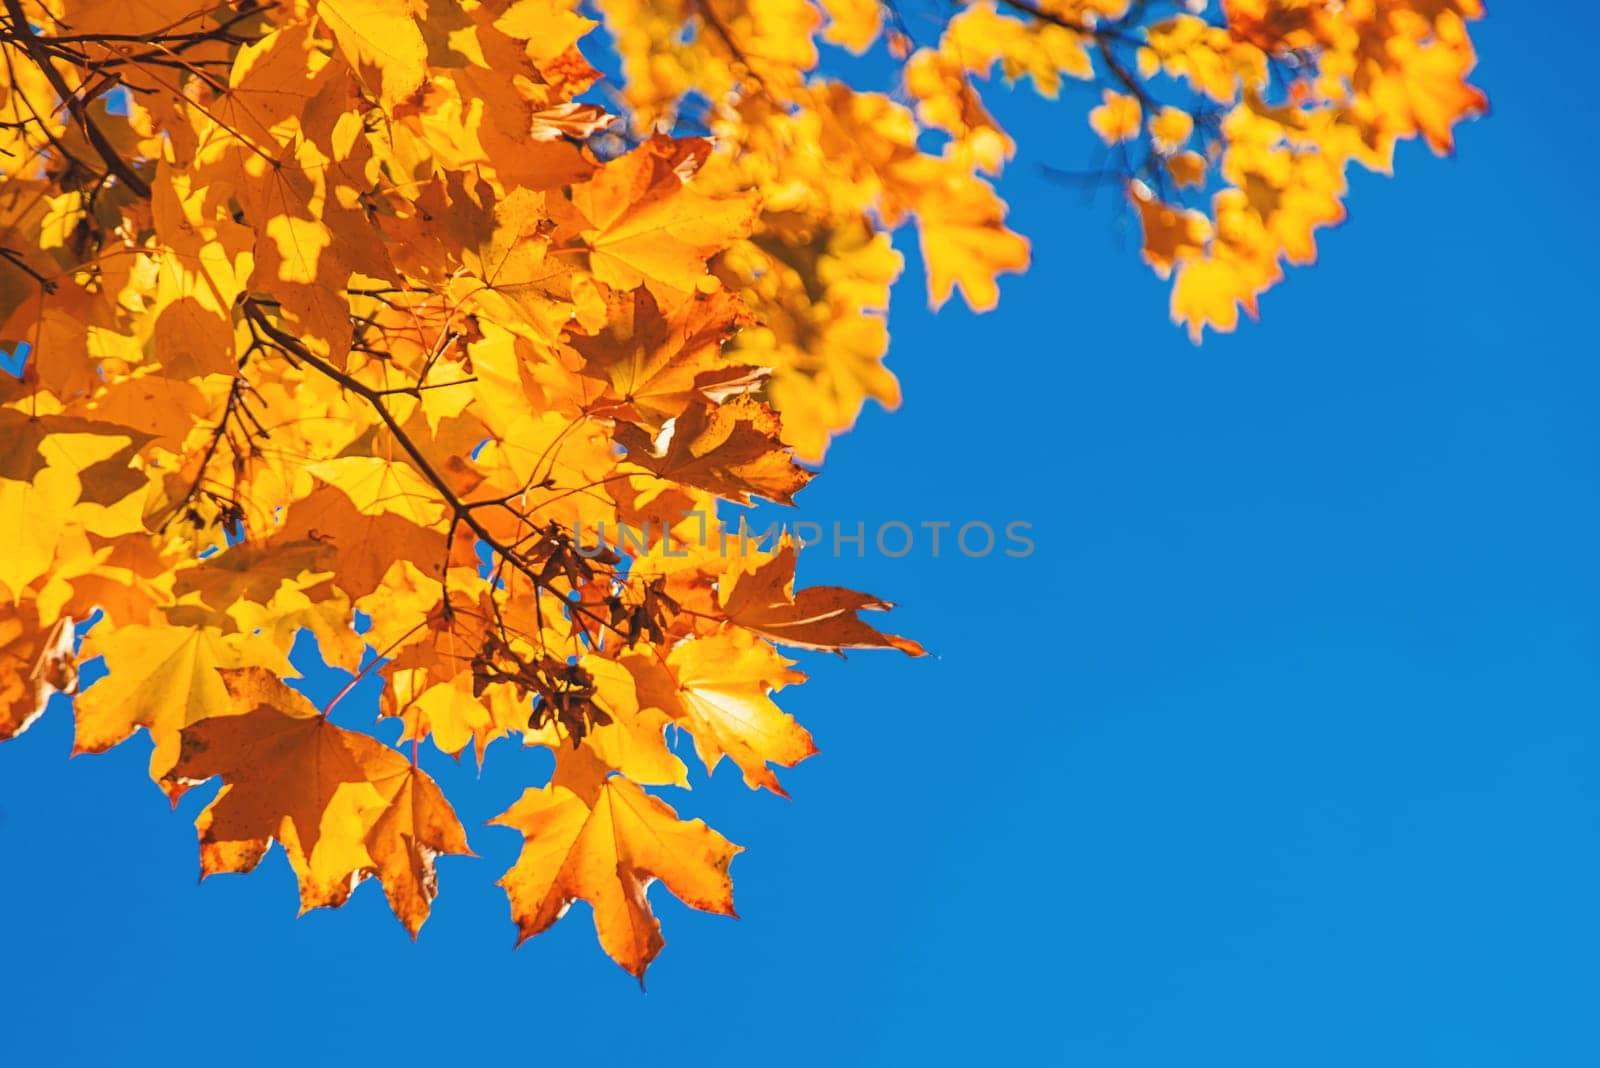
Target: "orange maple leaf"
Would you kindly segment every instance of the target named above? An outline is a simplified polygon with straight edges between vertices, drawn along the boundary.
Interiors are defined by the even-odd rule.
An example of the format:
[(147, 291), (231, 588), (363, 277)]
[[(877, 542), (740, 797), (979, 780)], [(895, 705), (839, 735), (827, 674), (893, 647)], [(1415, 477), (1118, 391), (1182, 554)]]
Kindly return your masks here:
[(794, 590), (796, 551), (791, 539), (784, 534), (775, 553), (765, 557), (753, 557), (732, 572), (719, 593), (720, 606), (729, 620), (783, 644), (814, 649), (836, 651), (847, 648), (894, 648), (913, 656), (926, 655), (922, 646), (915, 641), (895, 635), (882, 633), (859, 618), (859, 611), (886, 611), (894, 605), (867, 594), (836, 587), (820, 586)]
[(518, 860), (502, 879), (519, 932), (519, 942), (540, 933), (562, 916), (574, 899), (590, 902), (601, 945), (616, 962), (639, 979), (665, 943), (645, 894), (651, 882), (659, 880), (684, 903), (699, 910), (735, 917), (728, 866), (740, 849), (698, 820), (681, 821), (674, 810), (624, 777), (612, 776), (575, 789), (559, 783), (528, 791), (493, 823), (519, 830), (527, 838)]
[(224, 789), (199, 817), (202, 876), (253, 870), (274, 840), (282, 844), (299, 880), (302, 910), (342, 905), (358, 882), (373, 874), (381, 881), (393, 912), (414, 938), (425, 921), (437, 891), (435, 857), (441, 854), (471, 855), (463, 829), (433, 780), (391, 749), (368, 736), (336, 727), (271, 673), (257, 668), (219, 671), (236, 714), (201, 721), (183, 730), (181, 755), (165, 779), (177, 790), (219, 775)]

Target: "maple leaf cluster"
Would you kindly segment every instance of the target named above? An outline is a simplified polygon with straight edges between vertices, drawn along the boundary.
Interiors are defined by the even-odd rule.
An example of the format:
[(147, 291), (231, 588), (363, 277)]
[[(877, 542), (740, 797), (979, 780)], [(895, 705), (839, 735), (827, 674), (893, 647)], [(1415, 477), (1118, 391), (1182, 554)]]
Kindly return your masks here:
[[(1040, 94), (1055, 99), (1068, 79), (1100, 84), (1103, 100), (1086, 117), (1108, 148), (1100, 170), (1062, 176), (1117, 185), (1142, 226), (1144, 259), (1172, 285), (1171, 314), (1198, 341), (1205, 327), (1230, 332), (1289, 265), (1313, 262), (1316, 230), (1341, 221), (1350, 163), (1389, 173), (1397, 141), (1422, 136), (1436, 153), (1451, 150), (1453, 125), (1486, 109), (1486, 98), (1466, 80), (1476, 61), (1465, 23), (1484, 14), (1479, 0), (1203, 0), (966, 0), (954, 6), (852, 0), (598, 0), (626, 74), (621, 96), (643, 129), (693, 122), (716, 135), (719, 149), (702, 181), (727, 190), (756, 187), (764, 196), (752, 233), (721, 258), (716, 272), (747, 296), (759, 325), (734, 342), (748, 361), (774, 369), (769, 395), (793, 425), (789, 438), (803, 459), (821, 459), (830, 435), (851, 426), (865, 398), (894, 408), (899, 387), (882, 362), (889, 340), (881, 318), (901, 263), (887, 236), (900, 226), (915, 226), (931, 304), (940, 306), (958, 289), (972, 309), (986, 312), (998, 302), (997, 275), (1027, 268), (1030, 244), (1009, 228), (993, 182), (1017, 147), (983, 103), (984, 82), (1029, 80)], [(900, 61), (898, 84), (875, 92), (820, 74), (818, 42), (859, 54), (881, 47)]]
[[(276, 841), (298, 877), (302, 907), (336, 906), (371, 876), (414, 936), (436, 896), (435, 858), (471, 850), (449, 802), (416, 762), (420, 744), (480, 759), (501, 738), (551, 750), (555, 769), (494, 821), (526, 836), (522, 856), (501, 880), (524, 938), (588, 901), (605, 951), (638, 976), (663, 946), (645, 891), (656, 880), (692, 907), (732, 915), (729, 841), (645, 788), (690, 784), (670, 737), (685, 735), (708, 772), (727, 756), (752, 788), (784, 792), (776, 773), (814, 753), (812, 738), (771, 696), (804, 678), (778, 647), (922, 649), (861, 619), (886, 602), (836, 587), (796, 588), (793, 542), (764, 547), (721, 522), (718, 502), (790, 501), (867, 399), (896, 403), (883, 316), (900, 265), (889, 232), (915, 223), (935, 305), (959, 289), (975, 310), (995, 305), (997, 276), (1029, 262), (991, 183), (1014, 146), (983, 107), (974, 84), (1000, 69), (1053, 95), (1065, 75), (1109, 84), (1088, 121), (1115, 149), (1154, 267), (1174, 274), (1177, 317), (1226, 329), (1340, 216), (1346, 164), (1387, 168), (1397, 140), (1418, 135), (1445, 151), (1454, 123), (1484, 106), (1467, 83), (1476, 0), (1259, 1), (1158, 18), (1129, 0), (971, 3), (943, 23), (937, 45), (916, 48), (894, 9), (859, 0), (597, 0), (622, 72), (606, 82), (578, 48), (596, 25), (567, 0), (307, 0), (0, 0), (0, 337), (10, 349), (0, 400), (0, 739), (21, 733), (93, 658), (106, 672), (74, 698), (76, 752), (102, 752), (142, 730), (154, 741), (149, 773), (171, 797), (214, 777), (223, 785), (198, 819), (203, 873), (251, 871)], [(400, 746), (340, 726), (287, 685), (290, 648), (309, 633), (330, 666), (382, 677), (381, 716), (399, 722)], [(861, 91), (819, 73), (819, 42), (860, 53), (880, 45), (901, 60), (898, 91)], [(626, 555), (596, 540), (606, 529), (638, 533)], [(1184, 208), (1178, 196), (1210, 190), (1209, 208)]]

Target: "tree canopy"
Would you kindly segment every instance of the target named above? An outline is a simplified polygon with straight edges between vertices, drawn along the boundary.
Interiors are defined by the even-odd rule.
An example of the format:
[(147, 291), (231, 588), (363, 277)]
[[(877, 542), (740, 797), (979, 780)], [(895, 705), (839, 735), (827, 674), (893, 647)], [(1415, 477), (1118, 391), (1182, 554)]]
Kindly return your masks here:
[[(1289, 266), (1315, 260), (1317, 230), (1341, 222), (1350, 165), (1388, 173), (1400, 140), (1450, 152), (1455, 124), (1484, 110), (1467, 24), (1484, 13), (1477, 0), (976, 1), (923, 10), (866, 0), (389, 0), (3, 0), (0, 175), (0, 738), (22, 732), (91, 660), (105, 671), (73, 699), (76, 752), (100, 752), (144, 730), (153, 742), (149, 774), (171, 797), (214, 777), (224, 785), (198, 821), (203, 874), (250, 871), (277, 841), (298, 876), (302, 907), (336, 906), (371, 875), (414, 937), (436, 896), (436, 858), (472, 850), (450, 803), (417, 762), (421, 744), (484, 761), (499, 740), (551, 749), (556, 769), (495, 820), (527, 841), (502, 883), (522, 938), (544, 931), (577, 899), (590, 903), (604, 950), (639, 977), (664, 944), (645, 892), (654, 880), (696, 909), (733, 914), (729, 864), (740, 847), (668, 805), (653, 788), (690, 784), (682, 736), (707, 771), (728, 757), (751, 788), (783, 793), (778, 773), (813, 754), (812, 738), (772, 697), (803, 678), (780, 648), (923, 650), (862, 618), (888, 602), (834, 586), (797, 587), (795, 541), (750, 537), (725, 504), (790, 503), (867, 400), (897, 404), (884, 315), (902, 263), (890, 235), (914, 228), (931, 302), (994, 308), (1000, 276), (1028, 267), (1029, 241), (1009, 228), (995, 182), (1016, 148), (984, 102), (1021, 80), (1052, 99), (1073, 81), (1094, 87), (1059, 104), (1064, 122), (1087, 123), (1106, 145), (1096, 176), (1121, 188), (1142, 226), (1142, 257), (1172, 285), (1172, 317), (1193, 335), (1234, 328)], [(309, 633), (327, 664), (383, 679), (381, 714), (399, 722), (399, 744), (339, 725), (288, 686), (290, 649)], [(875, 88), (829, 71), (889, 72)]]

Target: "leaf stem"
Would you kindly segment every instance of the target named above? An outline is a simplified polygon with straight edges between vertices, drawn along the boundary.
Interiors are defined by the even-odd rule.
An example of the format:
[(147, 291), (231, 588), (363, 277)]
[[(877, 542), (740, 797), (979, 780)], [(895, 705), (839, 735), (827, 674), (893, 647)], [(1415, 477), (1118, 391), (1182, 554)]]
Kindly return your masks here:
[(323, 718), (327, 718), (338, 703), (377, 667), (384, 663), (389, 655), (427, 623), (427, 619), (420, 620), (407, 631), (388, 645), (383, 651), (377, 652), (369, 663), (359, 669), (352, 678), (333, 698), (322, 711)]

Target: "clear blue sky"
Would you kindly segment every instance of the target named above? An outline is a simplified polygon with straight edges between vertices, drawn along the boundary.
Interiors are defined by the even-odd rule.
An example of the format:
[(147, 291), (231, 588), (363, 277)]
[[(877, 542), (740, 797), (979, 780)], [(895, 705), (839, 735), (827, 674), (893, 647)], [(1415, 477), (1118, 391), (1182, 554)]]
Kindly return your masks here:
[[(1403, 1066), (1584, 1068), (1600, 1063), (1600, 574), (1593, 254), (1600, 237), (1586, 51), (1600, 30), (1591, 4), (1502, 4), (1479, 33), (1495, 118), (1464, 129), (1457, 160), (1404, 150), (1399, 180), (1356, 177), (1350, 226), (1324, 237), (1322, 263), (1266, 297), (1263, 323), (1195, 349), (1165, 319), (1165, 289), (1144, 271), (1112, 205), (1042, 181), (1037, 164), (1083, 165), (1080, 116), (1017, 97), (1001, 110), (1025, 151), (1003, 184), (1018, 228), (1035, 238), (1034, 272), (1006, 282), (999, 313), (924, 312), (914, 258), (899, 294), (892, 358), (908, 399), (897, 414), (869, 413), (802, 499), (806, 519), (1033, 521), (1032, 558), (803, 559), (803, 580), (858, 586), (903, 603), (893, 623), (938, 654), (806, 658), (814, 681), (783, 696), (816, 734), (823, 753), (786, 777), (794, 802), (746, 792), (733, 768), (673, 803), (750, 848), (734, 864), (740, 922), (692, 913), (655, 888), (668, 939), (645, 994), (600, 952), (584, 907), (518, 952), (497, 876), (515, 855), (516, 833), (478, 827), (545, 771), (540, 756), (497, 744), (485, 775), (432, 760), (483, 858), (442, 861), (443, 896), (414, 946), (369, 885), (344, 909), (295, 918), (293, 880), (283, 859), (197, 887), (192, 795), (174, 815), (145, 775), (145, 744), (68, 762), (70, 718), (59, 708), (0, 753), (0, 959), (7, 975), (1, 1059), (12, 1064), (726, 1064), (1060, 1064), (1093, 1068)], [(372, 705), (344, 702), (344, 722), (365, 725)]]

